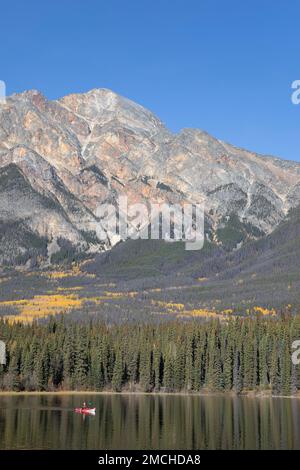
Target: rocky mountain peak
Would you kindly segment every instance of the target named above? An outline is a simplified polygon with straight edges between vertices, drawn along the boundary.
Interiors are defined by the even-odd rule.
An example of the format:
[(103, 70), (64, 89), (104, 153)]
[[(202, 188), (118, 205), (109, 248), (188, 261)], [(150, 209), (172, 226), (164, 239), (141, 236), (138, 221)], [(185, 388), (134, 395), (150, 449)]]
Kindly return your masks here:
[[(177, 203), (205, 201), (208, 236), (215, 240), (220, 239), (233, 215), (240, 222), (238, 240), (271, 232), (300, 201), (300, 164), (269, 156), (265, 157), (224, 142), (199, 129), (184, 129), (178, 134), (171, 133), (155, 115), (140, 105), (107, 89), (94, 89), (85, 93), (70, 94), (58, 100), (50, 101), (37, 90), (32, 90), (9, 97), (6, 105), (0, 107), (0, 173), (0, 181), (5, 182), (5, 174), (14, 175), (5, 171), (12, 164), (19, 169), (18, 180), (22, 180), (21, 189), (0, 187), (0, 215), (2, 225), (17, 223), (26, 231), (49, 243), (54, 239), (63, 239), (79, 250), (94, 251), (110, 248), (114, 241), (108, 236), (105, 242), (97, 240), (95, 229), (97, 222), (96, 207), (103, 202), (115, 202), (120, 194), (126, 194), (130, 202), (160, 202)], [(18, 255), (27, 257), (28, 247), (19, 236), (15, 250)], [(18, 211), (13, 210), (7, 202), (8, 196), (19, 207)], [(21, 210), (25, 200), (27, 209)], [(48, 224), (41, 221), (53, 220)]]
[(71, 94), (57, 101), (58, 103), (85, 119), (92, 125), (103, 125), (111, 121), (117, 122), (121, 125), (127, 128), (138, 129), (141, 131), (155, 132), (159, 129), (164, 128), (162, 122), (152, 113), (140, 105), (128, 99), (123, 97), (108, 89), (101, 88), (99, 89), (94, 89), (85, 93), (79, 94)]

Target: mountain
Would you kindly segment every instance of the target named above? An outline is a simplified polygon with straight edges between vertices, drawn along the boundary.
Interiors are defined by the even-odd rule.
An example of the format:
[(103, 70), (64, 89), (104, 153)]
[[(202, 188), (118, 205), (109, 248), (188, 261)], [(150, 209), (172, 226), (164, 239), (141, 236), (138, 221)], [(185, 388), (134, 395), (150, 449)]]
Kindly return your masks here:
[[(238, 250), (229, 251), (220, 246), (206, 242), (203, 250), (190, 252), (185, 250), (183, 243), (167, 243), (160, 241), (131, 240), (120, 244), (110, 251), (97, 255), (95, 259), (84, 264), (84, 269), (87, 273), (96, 275), (102, 282), (113, 282), (127, 291), (140, 291), (152, 289), (153, 292), (160, 291), (159, 300), (167, 302), (179, 302), (185, 305), (193, 304), (194, 308), (215, 307), (219, 310), (231, 308), (244, 313), (247, 307), (260, 306), (279, 309), (291, 304), (295, 310), (299, 312), (300, 268), (297, 262), (300, 256), (300, 206), (298, 206), (268, 235), (260, 239), (249, 241)], [(137, 301), (135, 308), (140, 308)]]
[(96, 229), (100, 222), (95, 211), (100, 203), (115, 203), (119, 196), (126, 194), (129, 203), (180, 203), (205, 201), (207, 237), (217, 245), (230, 250), (242, 245), (245, 240), (259, 238), (272, 232), (300, 202), (300, 164), (269, 156), (262, 156), (223, 142), (198, 129), (185, 129), (177, 134), (172, 134), (156, 116), (141, 106), (106, 89), (97, 89), (81, 94), (73, 94), (51, 102), (36, 90), (13, 95), (0, 108), (0, 265), (46, 263), (78, 255), (89, 255), (109, 249), (120, 240), (108, 232), (105, 240), (98, 240)]
[[(25, 322), (63, 313), (69, 318), (82, 320), (101, 319), (109, 323), (159, 321), (165, 319), (183, 319), (216, 317), (228, 319), (228, 315), (244, 315), (261, 313), (273, 317), (275, 313), (286, 312), (299, 313), (300, 269), (297, 261), (300, 255), (300, 206), (295, 209), (269, 234), (257, 240), (250, 240), (237, 250), (228, 251), (224, 246), (206, 241), (203, 249), (198, 251), (187, 251), (182, 241), (173, 243), (155, 240), (128, 240), (79, 264), (63, 268), (22, 270), (12, 268), (0, 274), (0, 316)], [(43, 245), (43, 240), (36, 239), (35, 244), (40, 250)]]

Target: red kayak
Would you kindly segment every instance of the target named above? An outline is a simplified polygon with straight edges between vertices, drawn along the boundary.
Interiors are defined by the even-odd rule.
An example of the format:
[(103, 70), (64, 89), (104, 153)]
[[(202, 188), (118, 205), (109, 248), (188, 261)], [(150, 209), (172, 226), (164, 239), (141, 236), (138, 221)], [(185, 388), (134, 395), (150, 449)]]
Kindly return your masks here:
[(87, 415), (95, 415), (96, 413), (96, 408), (75, 408), (74, 412), (79, 413)]

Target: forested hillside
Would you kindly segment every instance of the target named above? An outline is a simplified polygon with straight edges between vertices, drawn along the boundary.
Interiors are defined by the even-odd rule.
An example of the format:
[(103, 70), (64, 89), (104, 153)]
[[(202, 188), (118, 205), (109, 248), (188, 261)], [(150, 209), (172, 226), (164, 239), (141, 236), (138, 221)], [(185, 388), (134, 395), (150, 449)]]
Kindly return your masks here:
[(34, 324), (30, 326), (0, 322), (1, 339), (7, 344), (7, 365), (2, 367), (0, 378), (1, 390), (51, 390), (93, 390), (98, 391), (113, 390), (118, 392), (123, 390), (153, 392), (195, 391), (232, 391), (237, 393), (251, 391), (269, 391), (273, 393), (286, 395), (296, 393), (300, 386), (300, 366), (294, 366), (291, 360), (292, 342), (300, 337), (300, 318), (286, 315), (277, 320), (261, 317), (244, 319), (239, 317), (222, 323), (217, 320), (201, 323), (192, 321), (184, 323), (170, 322), (153, 325), (122, 325), (108, 326), (102, 323), (87, 324), (52, 320), (46, 325)]

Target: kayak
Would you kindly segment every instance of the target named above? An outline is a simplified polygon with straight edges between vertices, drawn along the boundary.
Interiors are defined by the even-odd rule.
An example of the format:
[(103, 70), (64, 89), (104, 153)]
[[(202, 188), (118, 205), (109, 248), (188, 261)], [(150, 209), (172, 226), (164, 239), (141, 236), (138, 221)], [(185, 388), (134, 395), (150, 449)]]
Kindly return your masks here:
[(74, 412), (88, 415), (95, 415), (96, 413), (96, 408), (75, 408)]

